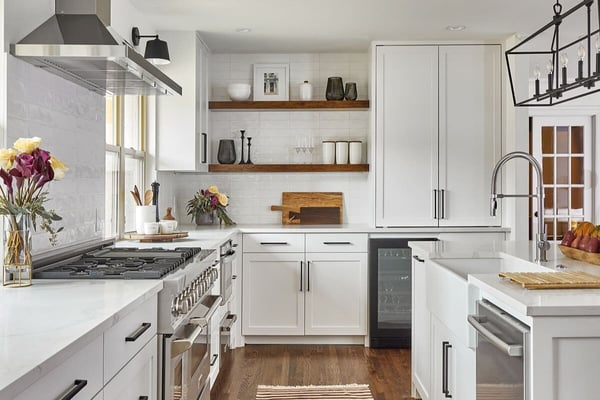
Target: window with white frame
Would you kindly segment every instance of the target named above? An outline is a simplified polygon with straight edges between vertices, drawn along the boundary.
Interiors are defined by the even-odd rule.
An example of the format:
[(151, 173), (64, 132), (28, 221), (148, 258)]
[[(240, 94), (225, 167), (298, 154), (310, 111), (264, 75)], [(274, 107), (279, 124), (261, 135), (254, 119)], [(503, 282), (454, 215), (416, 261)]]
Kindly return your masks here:
[(119, 236), (126, 232), (135, 230), (135, 203), (130, 193), (136, 185), (141, 193), (144, 193), (146, 150), (146, 98), (142, 96), (115, 96), (106, 98), (106, 151), (105, 212), (105, 235), (110, 236)]

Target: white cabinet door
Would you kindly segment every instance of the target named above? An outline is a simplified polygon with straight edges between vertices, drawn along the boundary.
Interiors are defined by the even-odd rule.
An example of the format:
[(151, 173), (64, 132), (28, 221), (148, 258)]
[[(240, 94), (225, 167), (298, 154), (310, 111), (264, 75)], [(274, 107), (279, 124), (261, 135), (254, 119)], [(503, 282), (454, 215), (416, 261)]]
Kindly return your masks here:
[(305, 334), (310, 335), (367, 335), (367, 253), (306, 253), (307, 261), (305, 295)]
[(444, 400), (451, 397), (459, 399), (456, 395), (454, 390), (456, 386), (455, 383), (456, 361), (455, 351), (450, 332), (433, 314), (431, 317), (431, 350), (432, 354), (431, 377), (431, 385), (430, 400)]
[(169, 50), (171, 63), (160, 67), (165, 73), (182, 86), (183, 92), (181, 96), (157, 96), (157, 105), (156, 166), (157, 170), (172, 171), (207, 171), (208, 165), (208, 142), (206, 121), (208, 112), (207, 107), (207, 51), (194, 31), (166, 31), (159, 34), (161, 38), (169, 43)]
[(245, 253), (243, 259), (243, 273), (242, 334), (247, 335), (304, 335), (304, 300), (303, 283), (304, 253)]
[(134, 400), (145, 399), (148, 400), (157, 400), (157, 340), (155, 335), (140, 351), (104, 388), (104, 399)]
[(437, 226), (437, 221), (434, 217), (434, 191), (438, 186), (437, 160), (438, 120), (438, 46), (377, 46), (376, 89), (377, 94), (375, 106), (376, 112), (376, 226)]
[(430, 313), (427, 307), (426, 299), (427, 293), (426, 266), (427, 261), (423, 255), (414, 254), (412, 265), (412, 317), (411, 354), (413, 391), (412, 396), (416, 398), (415, 388), (422, 399), (427, 400), (430, 398), (431, 362), (431, 330)]
[(489, 210), (490, 184), (492, 171), (501, 154), (501, 50), (499, 45), (439, 46), (439, 130), (439, 183), (441, 208), (439, 226), (487, 226), (500, 225), (500, 216), (491, 217)]

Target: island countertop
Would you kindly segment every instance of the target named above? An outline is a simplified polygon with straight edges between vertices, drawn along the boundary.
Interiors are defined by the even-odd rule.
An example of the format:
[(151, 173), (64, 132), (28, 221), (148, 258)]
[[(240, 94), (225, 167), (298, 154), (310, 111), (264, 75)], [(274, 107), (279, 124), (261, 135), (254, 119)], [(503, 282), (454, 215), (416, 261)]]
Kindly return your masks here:
[(34, 280), (33, 286), (23, 288), (10, 288), (0, 287), (0, 367), (0, 398), (12, 398), (88, 344), (147, 299), (159, 292), (162, 287), (162, 281), (158, 280)]

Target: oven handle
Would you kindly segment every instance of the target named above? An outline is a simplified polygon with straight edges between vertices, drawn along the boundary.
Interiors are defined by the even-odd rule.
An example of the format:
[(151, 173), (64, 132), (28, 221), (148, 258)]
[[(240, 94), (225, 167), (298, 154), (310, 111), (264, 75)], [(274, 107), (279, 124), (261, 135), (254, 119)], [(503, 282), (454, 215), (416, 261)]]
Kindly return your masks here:
[(171, 344), (171, 358), (174, 358), (184, 353), (190, 349), (193, 345), (202, 332), (207, 326), (198, 324), (194, 330), (188, 337), (180, 339), (173, 340)]
[(482, 323), (486, 323), (486, 317), (477, 315), (468, 315), (467, 319), (470, 325), (480, 334), (487, 339), (495, 346), (499, 349), (505, 352), (512, 357), (519, 357), (523, 356), (523, 346), (521, 345), (508, 344), (485, 327)]
[[(237, 254), (235, 250), (231, 250), (231, 251), (226, 254), (225, 253), (222, 257), (221, 255), (221, 263), (232, 262), (237, 258)], [(229, 260), (230, 259), (232, 260)]]
[(222, 296), (214, 296), (212, 300), (213, 301), (205, 315), (202, 317), (191, 318), (189, 322), (196, 325), (204, 327), (208, 325), (210, 319), (217, 309), (221, 304), (222, 300)]

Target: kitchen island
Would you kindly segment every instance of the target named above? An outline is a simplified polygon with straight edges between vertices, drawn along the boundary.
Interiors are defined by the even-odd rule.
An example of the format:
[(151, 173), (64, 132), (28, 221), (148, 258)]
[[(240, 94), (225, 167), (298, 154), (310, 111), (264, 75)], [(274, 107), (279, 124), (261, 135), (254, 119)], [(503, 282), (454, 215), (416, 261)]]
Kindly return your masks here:
[[(535, 256), (535, 242), (474, 241), (468, 242), (411, 242), (415, 260), (413, 264), (414, 291), (413, 298), (413, 394), (428, 399), (440, 398), (449, 393), (462, 400), (475, 399), (476, 390), (484, 390), (479, 378), (485, 374), (476, 361), (478, 333), (467, 321), (467, 317), (478, 319), (481, 312), (480, 302), (491, 304), (526, 328), (521, 367), (524, 371), (520, 382), (508, 384), (501, 379), (501, 363), (492, 366), (498, 383), (504, 384), (503, 390), (515, 390), (520, 387), (532, 399), (595, 399), (600, 388), (597, 377), (600, 372), (600, 366), (597, 361), (600, 357), (600, 289), (573, 289), (529, 290), (498, 276), (498, 272), (542, 272), (581, 271), (600, 276), (600, 267), (570, 259), (563, 255), (554, 243), (548, 253), (549, 261), (540, 264), (531, 262)], [(500, 385), (487, 385), (498, 393)]]

